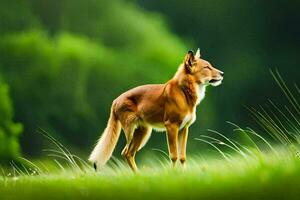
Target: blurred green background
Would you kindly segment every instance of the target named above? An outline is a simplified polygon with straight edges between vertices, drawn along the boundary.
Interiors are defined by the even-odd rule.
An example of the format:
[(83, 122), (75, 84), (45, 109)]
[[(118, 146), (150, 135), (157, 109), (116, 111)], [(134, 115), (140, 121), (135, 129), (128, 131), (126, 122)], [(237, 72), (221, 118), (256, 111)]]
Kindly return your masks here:
[[(133, 1), (119, 0), (110, 1), (100, 0), (0, 0), (0, 162), (6, 162), (21, 156), (39, 156), (49, 143), (35, 131), (39, 128), (44, 129), (81, 155), (87, 157), (97, 139), (104, 128), (108, 118), (111, 102), (121, 93), (133, 87), (144, 84), (165, 82), (172, 77), (187, 51), (191, 49), (201, 48), (202, 57), (226, 73), (224, 82), (220, 87), (208, 89), (206, 98), (198, 108), (197, 121), (191, 128), (188, 149), (191, 153), (200, 150), (198, 143), (194, 138), (210, 129), (218, 130), (227, 135), (232, 134), (231, 127), (225, 121), (234, 122), (242, 126), (255, 127), (255, 123), (244, 106), (256, 106), (265, 104), (268, 98), (284, 104), (282, 96), (268, 70), (277, 68), (289, 83), (299, 83), (300, 49), (300, 1), (286, 1), (232, 0), (189, 0), (181, 1), (137, 0)], [(153, 135), (146, 149), (154, 148), (167, 149), (165, 135), (160, 133)], [(121, 149), (124, 139), (123, 135), (116, 151)]]

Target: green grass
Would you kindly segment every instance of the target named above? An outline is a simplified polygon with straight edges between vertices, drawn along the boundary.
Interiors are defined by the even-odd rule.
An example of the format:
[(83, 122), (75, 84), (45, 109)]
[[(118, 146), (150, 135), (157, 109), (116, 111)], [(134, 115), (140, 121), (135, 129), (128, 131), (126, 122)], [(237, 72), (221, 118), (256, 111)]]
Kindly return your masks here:
[(285, 153), (281, 155), (267, 154), (261, 154), (255, 158), (251, 157), (246, 159), (240, 156), (232, 157), (228, 160), (222, 159), (206, 159), (194, 158), (190, 159), (188, 166), (184, 169), (178, 166), (174, 169), (167, 164), (145, 166), (136, 174), (131, 172), (127, 167), (122, 165), (115, 169), (107, 168), (100, 172), (93, 172), (89, 167), (84, 171), (72, 171), (45, 173), (35, 176), (22, 175), (17, 177), (2, 177), (0, 180), (0, 189), (1, 199), (87, 199), (152, 199), (156, 198), (177, 199), (285, 199), (299, 199), (300, 193), (300, 160)]
[[(257, 109), (253, 108), (248, 108), (257, 122), (275, 141), (269, 142), (259, 134), (250, 128), (243, 129), (235, 124), (229, 122), (234, 128), (235, 135), (239, 135), (241, 140), (229, 138), (216, 131), (209, 130), (210, 135), (200, 135), (196, 140), (217, 153), (213, 155), (209, 155), (204, 152), (201, 156), (189, 158), (186, 169), (179, 165), (173, 168), (165, 157), (157, 159), (151, 155), (151, 160), (140, 162), (141, 170), (134, 174), (125, 163), (114, 158), (109, 166), (96, 173), (90, 165), (80, 158), (70, 152), (67, 148), (45, 131), (38, 131), (52, 142), (57, 148), (45, 150), (52, 160), (45, 162), (34, 162), (21, 158), (22, 164), (12, 163), (11, 172), (3, 171), (0, 177), (0, 199), (115, 199), (240, 199), (244, 200), (251, 199), (300, 199), (300, 155), (299, 151), (300, 137), (300, 104), (297, 99), (300, 93), (299, 87), (295, 85), (297, 93), (293, 94), (277, 71), (270, 71), (287, 99), (290, 105), (281, 107), (270, 101), (270, 107)], [(164, 156), (165, 152), (158, 150)]]

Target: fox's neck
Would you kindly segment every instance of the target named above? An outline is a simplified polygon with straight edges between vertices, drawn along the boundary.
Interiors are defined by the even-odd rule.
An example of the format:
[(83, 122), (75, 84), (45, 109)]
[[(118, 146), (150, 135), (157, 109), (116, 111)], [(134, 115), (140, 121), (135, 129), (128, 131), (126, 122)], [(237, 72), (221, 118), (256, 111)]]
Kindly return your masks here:
[(197, 105), (202, 101), (205, 96), (206, 86), (207, 85), (197, 84), (191, 75), (185, 73), (183, 67), (181, 67), (177, 72), (173, 78), (178, 84), (178, 85), (183, 92), (190, 107), (194, 108)]
[(206, 85), (199, 85), (189, 78), (186, 78), (184, 81), (179, 84), (180, 86), (180, 87), (185, 95), (188, 103), (191, 107), (194, 107), (200, 103), (204, 98), (205, 97)]

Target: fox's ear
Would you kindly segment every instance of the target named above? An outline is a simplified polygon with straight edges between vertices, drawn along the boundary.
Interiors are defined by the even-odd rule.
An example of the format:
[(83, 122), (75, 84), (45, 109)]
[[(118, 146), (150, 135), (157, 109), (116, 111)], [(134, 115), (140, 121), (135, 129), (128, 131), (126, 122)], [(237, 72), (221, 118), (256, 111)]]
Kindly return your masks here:
[(190, 73), (192, 72), (192, 66), (195, 59), (194, 54), (192, 50), (189, 50), (184, 59), (184, 65), (187, 71)]
[(196, 58), (200, 58), (201, 56), (200, 52), (200, 48), (198, 48), (195, 55)]

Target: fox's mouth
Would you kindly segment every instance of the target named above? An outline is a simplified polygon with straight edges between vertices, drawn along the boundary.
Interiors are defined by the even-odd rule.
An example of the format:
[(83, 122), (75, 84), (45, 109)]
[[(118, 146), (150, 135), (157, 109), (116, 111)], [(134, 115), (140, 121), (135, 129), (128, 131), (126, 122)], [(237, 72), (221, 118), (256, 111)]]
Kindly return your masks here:
[(209, 81), (210, 85), (215, 86), (217, 86), (221, 84), (223, 79), (224, 78), (219, 78), (221, 79), (212, 79)]
[(221, 79), (212, 79), (208, 82), (211, 83), (216, 83), (223, 80)]

